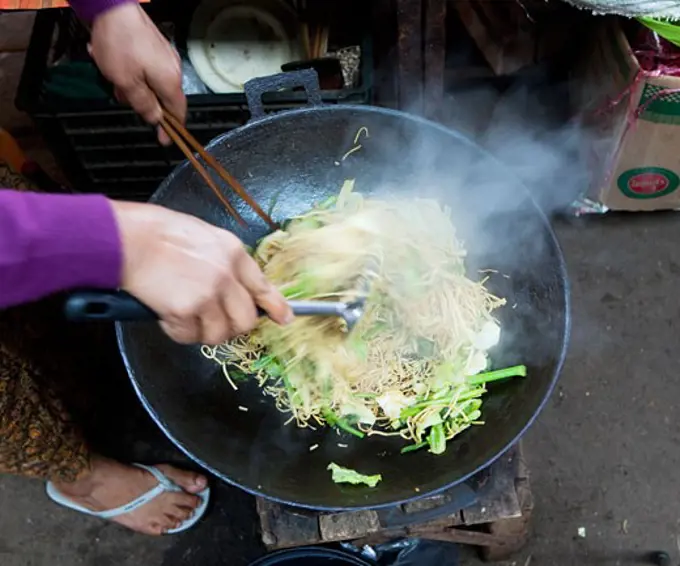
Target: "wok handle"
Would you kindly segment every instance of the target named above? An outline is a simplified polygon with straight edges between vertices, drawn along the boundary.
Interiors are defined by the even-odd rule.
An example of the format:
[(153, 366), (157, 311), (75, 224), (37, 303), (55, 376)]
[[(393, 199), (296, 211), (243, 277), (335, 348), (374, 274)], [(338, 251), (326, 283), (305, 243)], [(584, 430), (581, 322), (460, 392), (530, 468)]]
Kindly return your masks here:
[(305, 69), (303, 70), (281, 73), (264, 77), (253, 78), (244, 84), (244, 90), (251, 115), (251, 121), (255, 121), (265, 117), (266, 113), (263, 105), (262, 98), (265, 93), (273, 93), (285, 89), (291, 89), (299, 87), (304, 88), (310, 106), (322, 106), (322, 100), (318, 74), (314, 69)]
[(64, 307), (64, 312), (67, 319), (75, 322), (98, 321), (149, 321), (158, 320), (157, 314), (151, 309), (126, 292), (122, 291), (88, 290), (71, 293), (67, 298)]

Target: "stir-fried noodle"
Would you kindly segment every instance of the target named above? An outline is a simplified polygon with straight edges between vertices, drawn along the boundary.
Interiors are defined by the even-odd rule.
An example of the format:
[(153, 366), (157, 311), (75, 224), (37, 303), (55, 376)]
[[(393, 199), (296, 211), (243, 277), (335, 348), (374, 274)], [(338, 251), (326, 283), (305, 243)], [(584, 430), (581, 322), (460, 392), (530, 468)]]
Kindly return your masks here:
[(488, 381), (526, 373), (523, 366), (487, 373), (487, 351), (497, 343), (501, 332), (492, 312), (506, 301), (493, 296), (484, 286), (485, 281), (474, 281), (465, 276), (465, 250), (458, 240), (448, 212), (433, 200), (420, 199), (384, 200), (365, 198), (353, 191), (353, 181), (346, 181), (338, 197), (320, 204), (262, 240), (254, 252), (255, 260), (288, 299), (352, 300), (365, 295), (365, 314), (349, 334), (341, 319), (329, 317), (300, 317), (284, 328), (264, 318), (252, 333), (215, 348), (204, 347), (202, 352), (222, 365), (228, 378), (230, 370), (254, 375), (265, 392), (273, 398), (279, 411), (288, 413), (300, 428), (330, 425), (360, 437), (376, 434), (400, 436), (409, 442), (404, 452), (426, 446), (434, 453), (443, 453), (447, 441), (473, 424), (481, 424), (481, 399)]

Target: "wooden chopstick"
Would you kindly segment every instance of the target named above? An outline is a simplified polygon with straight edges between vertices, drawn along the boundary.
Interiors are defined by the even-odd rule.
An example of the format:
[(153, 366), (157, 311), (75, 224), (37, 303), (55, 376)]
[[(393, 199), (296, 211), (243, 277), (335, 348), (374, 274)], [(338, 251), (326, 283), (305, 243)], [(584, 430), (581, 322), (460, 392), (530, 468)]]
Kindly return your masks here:
[(192, 152), (179, 135), (169, 123), (167, 119), (163, 117), (160, 123), (163, 128), (171, 139), (176, 144), (191, 163), (194, 168), (199, 174), (215, 194), (231, 215), (243, 226), (247, 225), (245, 221), (229, 202), (219, 189), (210, 175), (195, 157)]
[(187, 144), (216, 172), (221, 179), (231, 186), (234, 191), (273, 229), (278, 229), (278, 226), (250, 196), (239, 182), (221, 166), (217, 160), (205, 150), (202, 146), (186, 129), (178, 119), (164, 109), (161, 125), (170, 137), (187, 157), (195, 168), (231, 214), (242, 224), (247, 224), (233, 207), (215, 184), (209, 174), (195, 157)]
[(327, 54), (328, 50), (329, 36), (329, 28), (326, 24), (322, 28), (319, 48), (319, 52), (317, 56), (319, 58), (323, 57)]
[(312, 58), (315, 59), (319, 58), (319, 54), (321, 49), (322, 33), (321, 28), (317, 25), (314, 30), (314, 35), (312, 51)]

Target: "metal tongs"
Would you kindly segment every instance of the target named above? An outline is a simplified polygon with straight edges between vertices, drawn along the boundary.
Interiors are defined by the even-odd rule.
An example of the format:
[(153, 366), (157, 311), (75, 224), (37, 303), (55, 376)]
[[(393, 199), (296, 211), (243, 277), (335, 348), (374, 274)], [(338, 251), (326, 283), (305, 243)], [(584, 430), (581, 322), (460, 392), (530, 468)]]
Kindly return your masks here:
[[(85, 290), (70, 294), (66, 300), (64, 312), (67, 319), (75, 322), (96, 321), (147, 321), (158, 320), (158, 316), (153, 310), (131, 295), (123, 291), (115, 290)], [(351, 300), (343, 301), (289, 300), (288, 303), (295, 316), (329, 316), (340, 317), (345, 321), (348, 332), (352, 330), (363, 316), (365, 303), (374, 274), (375, 262), (371, 261), (366, 267), (366, 271), (358, 277), (356, 290)], [(267, 316), (266, 312), (258, 307), (258, 316)]]
[[(158, 320), (158, 314), (131, 295), (123, 291), (110, 291), (92, 290), (72, 293), (67, 299), (65, 305), (65, 314), (68, 320), (79, 322), (90, 321), (147, 321)], [(360, 319), (364, 312), (365, 296), (349, 302), (310, 301), (300, 300), (292, 300), (288, 302), (295, 316), (332, 316), (341, 317), (347, 325), (347, 330), (351, 331)], [(265, 311), (258, 308), (258, 315), (267, 316)]]

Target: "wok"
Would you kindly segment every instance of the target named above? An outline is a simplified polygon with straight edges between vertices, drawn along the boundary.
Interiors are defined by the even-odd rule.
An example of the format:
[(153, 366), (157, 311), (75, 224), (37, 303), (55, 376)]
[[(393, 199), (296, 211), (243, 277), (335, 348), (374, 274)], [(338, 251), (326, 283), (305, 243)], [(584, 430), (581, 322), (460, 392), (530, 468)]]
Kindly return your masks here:
[[(224, 378), (219, 367), (201, 355), (199, 347), (174, 344), (154, 323), (117, 323), (118, 344), (137, 395), (158, 425), (182, 451), (220, 478), (255, 494), (295, 506), (329, 510), (385, 507), (453, 487), (489, 465), (522, 435), (548, 399), (563, 363), (569, 331), (569, 302), (567, 276), (562, 255), (549, 223), (528, 192), (506, 168), (463, 135), (409, 114), (370, 106), (322, 106), (314, 72), (304, 71), (251, 81), (246, 88), (253, 119), (246, 125), (212, 140), (206, 147), (246, 188), (265, 210), (272, 206), (274, 218), (280, 220), (308, 210), (311, 204), (337, 193), (344, 179), (356, 178), (356, 190), (369, 195), (431, 196), (449, 207), (469, 253), (468, 266), (473, 277), (481, 267), (499, 271), (488, 279), (490, 288), (508, 301), (498, 313), (503, 329), (501, 342), (492, 355), (494, 368), (522, 363), (528, 365), (528, 376), (492, 385), (483, 405), (484, 426), (473, 427), (449, 443), (445, 453), (436, 457), (424, 450), (401, 455), (402, 440), (378, 437), (358, 439), (329, 430), (300, 430), (275, 408), (271, 398), (264, 397), (254, 382), (245, 382), (235, 392)], [(266, 225), (239, 199), (231, 200), (250, 226), (244, 229), (233, 220), (187, 162), (177, 167), (153, 195), (152, 202), (196, 216), (230, 230), (251, 245), (268, 232)], [(310, 102), (306, 108), (265, 116), (261, 101), (263, 92), (304, 85)], [(382, 473), (383, 481), (374, 489), (333, 484), (326, 468), (331, 461), (367, 473)], [(368, 128), (370, 136), (361, 138), (362, 149), (343, 159), (360, 127)]]

